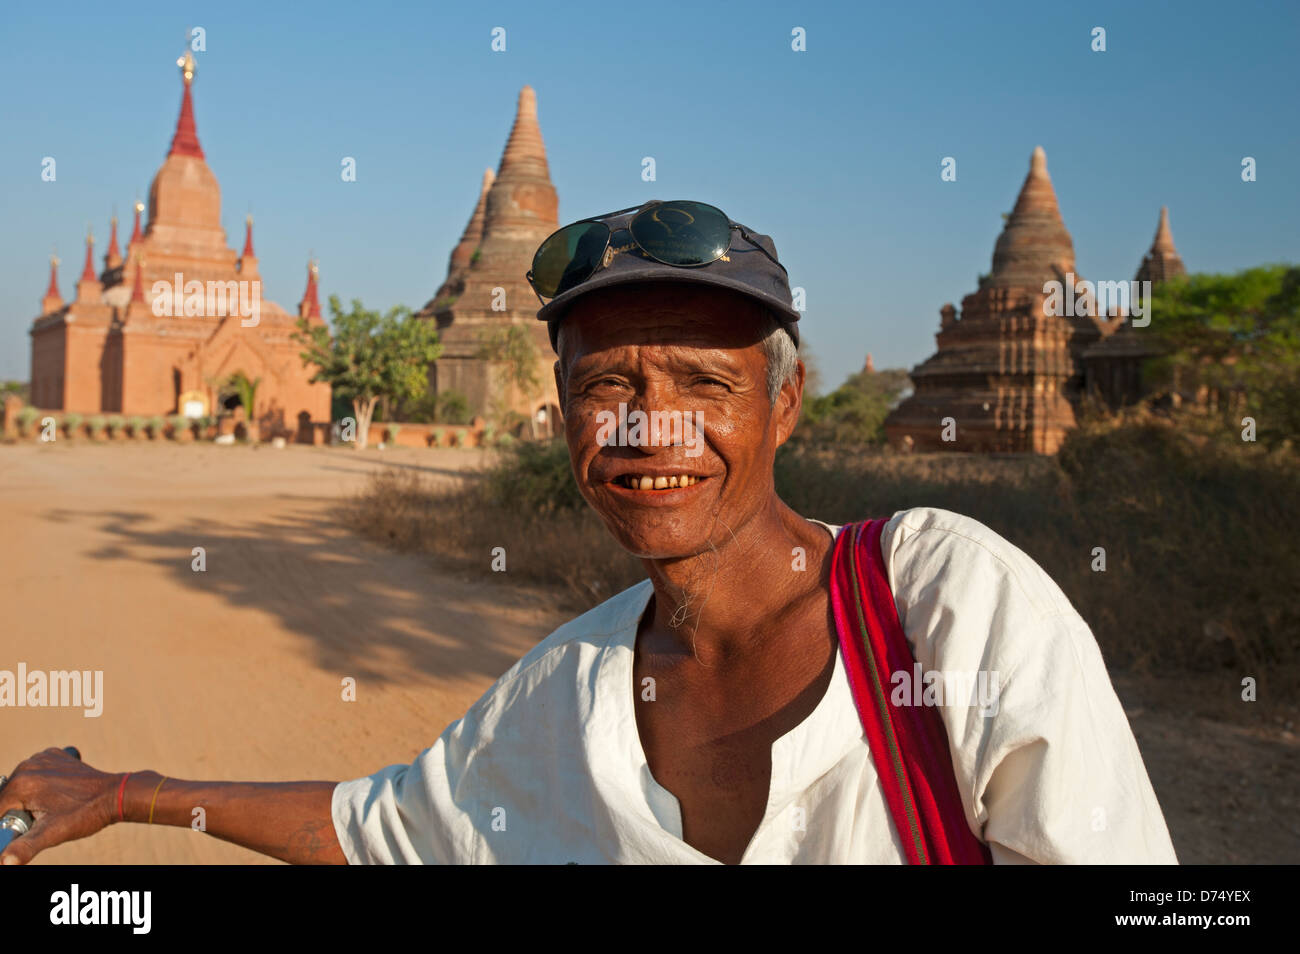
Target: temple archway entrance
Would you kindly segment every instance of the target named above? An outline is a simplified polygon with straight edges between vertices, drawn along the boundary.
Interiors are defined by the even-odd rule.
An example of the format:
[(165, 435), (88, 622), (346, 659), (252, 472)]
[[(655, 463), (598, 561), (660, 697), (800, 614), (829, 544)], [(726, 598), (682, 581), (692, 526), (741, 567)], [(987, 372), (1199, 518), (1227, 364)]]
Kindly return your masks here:
[(234, 380), (245, 373), (240, 369), (222, 377), (217, 386), (217, 398), (214, 408), (214, 412), (218, 419), (218, 431), (222, 434), (233, 433), (237, 439), (257, 439), (257, 433), (259, 429), (245, 412), (239, 388)]

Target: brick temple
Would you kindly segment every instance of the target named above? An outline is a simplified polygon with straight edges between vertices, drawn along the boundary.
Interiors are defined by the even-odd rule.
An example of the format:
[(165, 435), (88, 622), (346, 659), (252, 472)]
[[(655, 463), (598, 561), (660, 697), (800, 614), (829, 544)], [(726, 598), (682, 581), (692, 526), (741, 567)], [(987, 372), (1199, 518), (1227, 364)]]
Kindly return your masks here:
[[(486, 171), (473, 213), (450, 258), (446, 279), (418, 314), (436, 322), (444, 351), (430, 369), (430, 386), (435, 393), (459, 392), (466, 397), (471, 413), (491, 418), (495, 401), (529, 419), (529, 432), (544, 436), (559, 432), (560, 412), (555, 402), (552, 368), (554, 359), (544, 325), (535, 319), (539, 303), (525, 277), (537, 246), (558, 227), (556, 191), (551, 181), (545, 147), (538, 122), (536, 95), (527, 85), (519, 93), (516, 116), (496, 172)], [(484, 344), (512, 325), (518, 326), (535, 348), (537, 388), (526, 394), (506, 385), (502, 363), (484, 359)]]
[(95, 268), (93, 238), (87, 237), (84, 263), (72, 300), (64, 301), (58, 288), (57, 259), (52, 259), (49, 286), (32, 329), (31, 402), (39, 408), (89, 413), (106, 412), (145, 416), (183, 414), (193, 417), (215, 415), (238, 404), (227, 383), (236, 371), (260, 382), (253, 414), (265, 434), (283, 434), (309, 440), (312, 425), (330, 421), (330, 390), (327, 384), (312, 384), (291, 335), (299, 315), (321, 325), (315, 265), (308, 266), (307, 289), (294, 315), (263, 297), (250, 215), (242, 253), (229, 246), (221, 220), (221, 191), (198, 139), (191, 88), (196, 68), (189, 51), (180, 61), (183, 88), (180, 112), (168, 154), (150, 185), (147, 225), (142, 229), (143, 204), (136, 202), (134, 227), (122, 256), (114, 216), (102, 269)]
[[(1087, 393), (1113, 407), (1133, 402), (1140, 394), (1140, 363), (1154, 352), (1141, 331), (1132, 327), (1117, 310), (1109, 317), (1049, 314), (1044, 283), (1079, 281), (1072, 240), (1063, 222), (1042, 147), (1033, 150), (1029, 172), (995, 245), (991, 273), (981, 277), (977, 290), (962, 300), (960, 312), (949, 302), (941, 308), (936, 353), (910, 372), (915, 391), (885, 419), (886, 437), (892, 445), (922, 451), (954, 451), (1054, 453), (1076, 422), (1076, 411)], [(1164, 281), (1186, 272), (1173, 244), (1166, 208), (1162, 210), (1156, 237), (1138, 272), (1138, 280)]]

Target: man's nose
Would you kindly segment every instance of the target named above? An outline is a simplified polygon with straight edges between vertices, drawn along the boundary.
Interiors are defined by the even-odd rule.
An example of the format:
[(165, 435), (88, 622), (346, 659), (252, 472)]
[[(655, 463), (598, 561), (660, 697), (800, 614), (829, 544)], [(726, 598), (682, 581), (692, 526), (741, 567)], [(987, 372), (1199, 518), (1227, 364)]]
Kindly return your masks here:
[(639, 443), (644, 452), (653, 453), (668, 448), (690, 445), (694, 439), (696, 429), (699, 425), (698, 416), (687, 411), (680, 399), (680, 391), (670, 383), (654, 383), (648, 382), (639, 389), (633, 402), (629, 403), (629, 414), (634, 410), (639, 410), (646, 415), (645, 428), (645, 439)]

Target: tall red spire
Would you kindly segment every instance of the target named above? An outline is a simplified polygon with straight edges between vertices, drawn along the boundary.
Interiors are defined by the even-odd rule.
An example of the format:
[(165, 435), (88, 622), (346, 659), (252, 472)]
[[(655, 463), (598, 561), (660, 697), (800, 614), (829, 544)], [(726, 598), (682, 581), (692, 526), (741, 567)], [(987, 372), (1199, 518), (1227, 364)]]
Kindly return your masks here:
[(142, 264), (138, 258), (136, 264), (136, 271), (131, 299), (131, 303), (139, 303), (143, 304), (145, 300), (143, 285)]
[(187, 49), (185, 55), (176, 62), (181, 69), (183, 81), (183, 95), (180, 113), (175, 133), (170, 147), (169, 156), (182, 155), (204, 159), (204, 154), (199, 143), (193, 112), (191, 86), (195, 71), (195, 62), (191, 52)]
[(57, 268), (60, 262), (57, 256), (52, 254), (50, 260), (50, 280), (45, 294), (42, 300), (42, 315), (50, 314), (59, 310), (63, 307), (63, 301), (58, 286)]
[(246, 218), (246, 233), (243, 251), (237, 263), (241, 277), (245, 280), (259, 280), (258, 264), (253, 243), (253, 217), (250, 213)]
[(141, 214), (144, 208), (143, 203), (137, 200), (134, 209), (134, 224), (133, 231), (128, 244), (128, 251), (142, 240), (141, 223)]
[(97, 277), (93, 265), (93, 235), (88, 231), (86, 242), (86, 252), (83, 272), (80, 278), (81, 281), (97, 281)]
[(108, 270), (114, 268), (121, 264), (121, 257), (118, 247), (118, 221), (115, 213), (111, 219), (110, 237), (105, 256), (105, 266)]
[(93, 259), (94, 238), (88, 227), (84, 267), (76, 287), (76, 296), (75, 301), (79, 303), (94, 303), (98, 301), (103, 288), (95, 271)]
[(300, 317), (313, 318), (320, 318), (321, 314), (317, 284), (318, 266), (312, 261), (308, 267), (308, 280), (305, 292), (299, 306)]

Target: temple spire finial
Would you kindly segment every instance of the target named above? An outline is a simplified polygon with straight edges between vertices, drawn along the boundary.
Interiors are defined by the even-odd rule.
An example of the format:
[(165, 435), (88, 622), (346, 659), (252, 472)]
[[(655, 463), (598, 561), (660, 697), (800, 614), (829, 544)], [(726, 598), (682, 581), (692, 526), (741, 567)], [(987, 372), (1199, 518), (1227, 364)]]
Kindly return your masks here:
[(1034, 148), (1031, 157), (1031, 164), (1030, 175), (1047, 175), (1047, 166), (1045, 149), (1040, 145)]
[(1011, 218), (1027, 213), (1042, 213), (1060, 216), (1058, 203), (1048, 170), (1045, 150), (1040, 146), (1036, 146), (1031, 156), (1030, 169), (1017, 199), (1017, 203), (1011, 214)]
[(50, 257), (50, 277), (46, 292), (42, 299), (42, 314), (46, 315), (57, 311), (63, 307), (63, 300), (58, 287), (58, 278), (57, 271), (60, 261), (56, 254), (52, 253)]
[(306, 318), (320, 318), (321, 314), (318, 291), (318, 263), (309, 256), (307, 285), (302, 299), (299, 304), (299, 316)]
[(253, 227), (254, 219), (251, 210), (246, 217), (246, 230), (244, 247), (238, 261), (237, 266), (242, 278), (246, 280), (260, 279), (257, 260), (253, 240)]
[(128, 243), (128, 251), (138, 244), (142, 240), (141, 221), (141, 215), (144, 209), (143, 204), (138, 198), (134, 206), (134, 222), (133, 231)]
[(50, 257), (50, 274), (49, 281), (45, 295), (45, 299), (58, 299), (61, 303), (61, 296), (58, 287), (58, 277), (57, 272), (60, 261), (57, 254), (52, 253)]
[(183, 81), (187, 86), (191, 84), (196, 72), (196, 62), (191, 51), (188, 47), (183, 56), (177, 60), (177, 65), (181, 70)]
[(94, 242), (92, 230), (88, 227), (86, 239), (86, 249), (85, 260), (83, 270), (80, 280), (92, 282), (97, 281), (97, 277), (93, 265), (93, 252)]
[(93, 233), (88, 223), (86, 243), (84, 266), (76, 286), (75, 301), (80, 304), (93, 304), (98, 302), (103, 287), (96, 273), (93, 260), (94, 250), (94, 242)]
[(112, 269), (121, 264), (121, 256), (119, 251), (118, 232), (118, 220), (115, 209), (110, 221), (110, 236), (104, 259), (105, 269)]
[(181, 108), (175, 133), (170, 147), (169, 156), (184, 155), (203, 159), (204, 155), (198, 139), (193, 110), (191, 87), (196, 70), (196, 63), (190, 49), (187, 48), (184, 55), (176, 61), (181, 70), (183, 82), (183, 92)]
[(1159, 222), (1157, 232), (1152, 246), (1152, 250), (1166, 253), (1177, 254), (1169, 222), (1168, 206), (1161, 206)]

